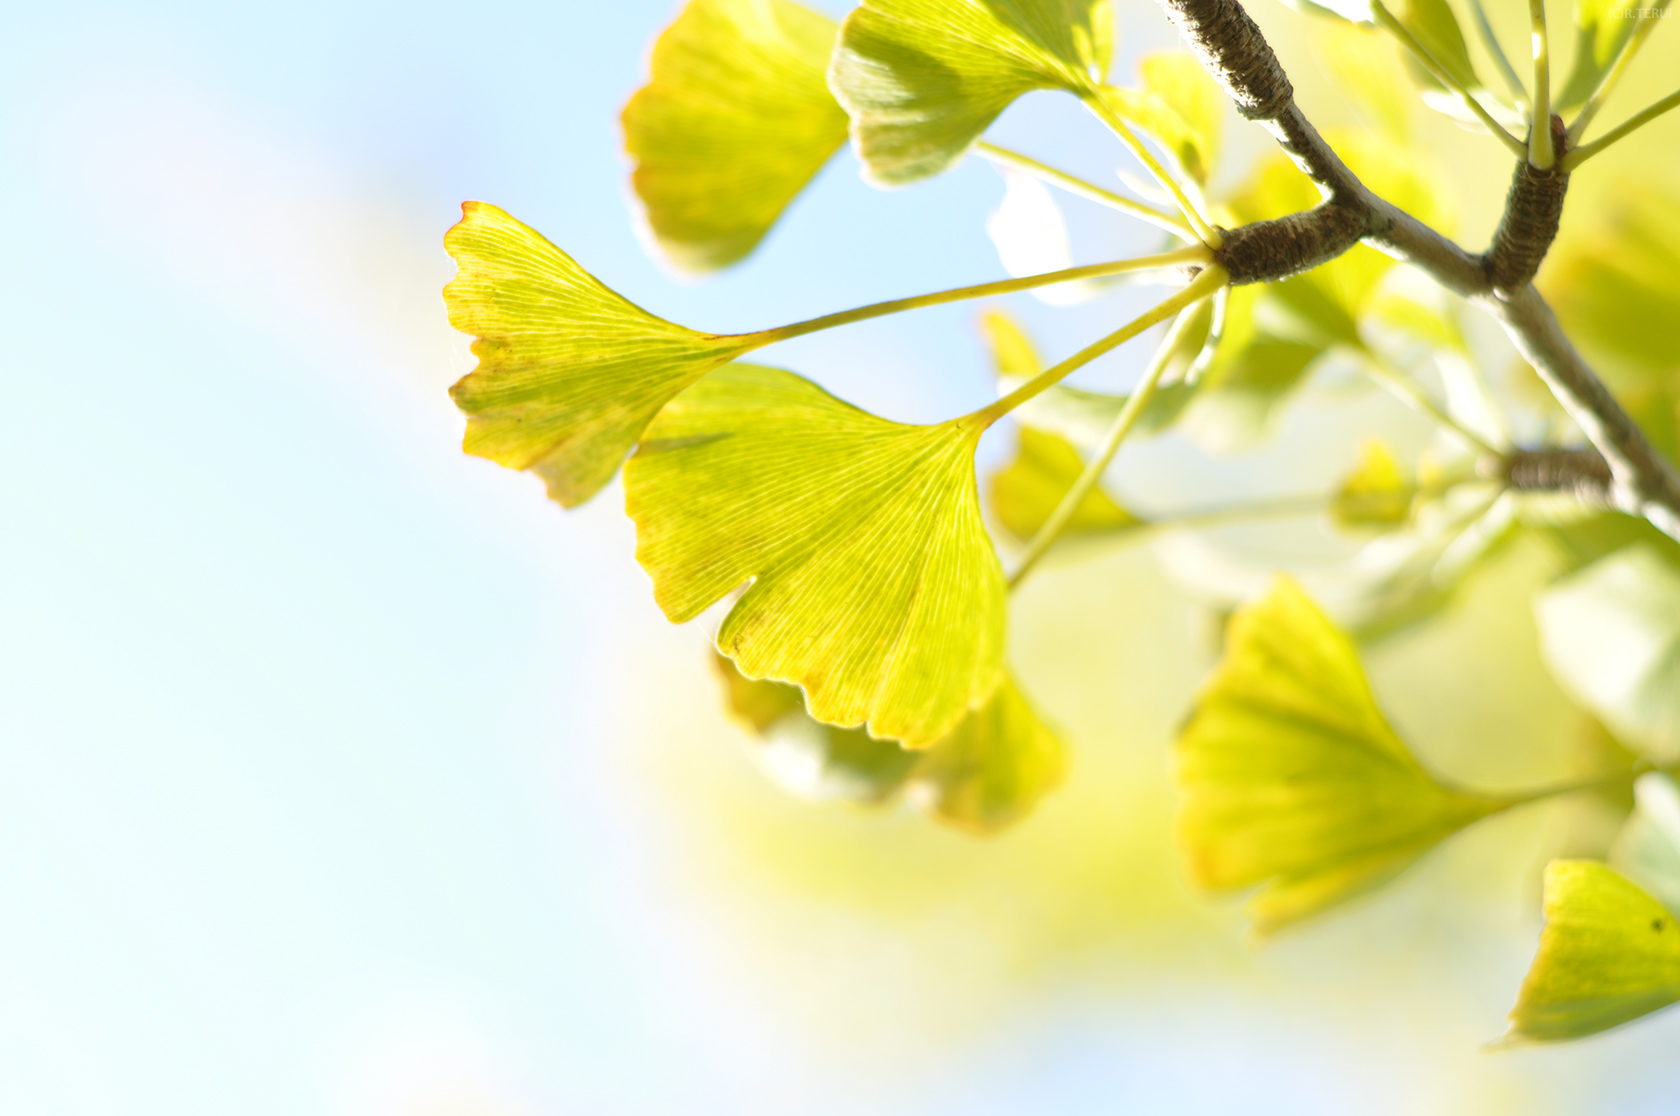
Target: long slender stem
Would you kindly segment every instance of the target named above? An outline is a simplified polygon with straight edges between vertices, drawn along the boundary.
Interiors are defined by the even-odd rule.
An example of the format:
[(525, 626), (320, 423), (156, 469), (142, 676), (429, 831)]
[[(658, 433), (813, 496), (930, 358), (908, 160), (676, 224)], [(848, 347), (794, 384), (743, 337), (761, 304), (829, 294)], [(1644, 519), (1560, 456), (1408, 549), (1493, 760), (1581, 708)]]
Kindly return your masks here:
[(1197, 241), (1197, 235), (1180, 219), (1146, 204), (1107, 190), (1019, 153), (982, 141), (974, 147), (976, 153), (992, 162), (1018, 169), (1075, 195), (1127, 213), (1149, 222), (1187, 241)]
[(1588, 158), (1610, 146), (1632, 132), (1680, 105), (1680, 90), (1652, 105), (1600, 138), (1568, 153), (1564, 159), (1565, 169), (1572, 171)]
[(1455, 94), (1491, 133), (1519, 157), (1526, 157), (1528, 152), (1524, 144), (1506, 131), (1456, 79), (1443, 68), (1415, 37), (1380, 1), (1376, 0), (1372, 5), (1374, 18), (1377, 24), (1392, 34), (1406, 46), (1438, 82)]
[(1644, 774), (1659, 772), (1673, 776), (1680, 769), (1680, 765), (1658, 765), (1642, 758), (1634, 763), (1628, 770), (1589, 777), (1551, 785), (1524, 792), (1511, 796), (1510, 806), (1518, 806), (1575, 793), (1630, 785)]
[(1034, 377), (1020, 387), (967, 417), (987, 426), (1055, 384), (1073, 372), (1189, 306), (1221, 289), (1229, 281), (1229, 275), (1221, 265), (1210, 263), (1184, 288), (1114, 332)]
[(756, 335), (753, 348), (839, 326), (914, 309), (959, 301), (1007, 294), (1064, 282), (1135, 272), (1167, 269), (1188, 266), (1211, 266), (1213, 256), (1204, 245), (1196, 244), (1166, 253), (1060, 270), (1037, 275), (970, 286), (871, 304), (763, 331)]
[(1194, 305), (1181, 311), (1158, 346), (1147, 367), (1139, 385), (1130, 395), (1116, 416), (1098, 449), (1029, 543), (1008, 583), (1011, 589), (1018, 585), (1060, 536), (1087, 496), (1095, 486), (1154, 395), (1160, 379), (1170, 362), (1173, 351), (1185, 332), (1194, 310)]
[(1469, 0), (1479, 35), (1484, 46), (1520, 107), (1528, 111), (1530, 98), (1528, 91), (1500, 45), (1486, 13), (1482, 0)]
[(1112, 100), (1113, 89), (1108, 86), (1101, 86), (1094, 95), (1085, 98), (1086, 106), (1119, 137), (1158, 182), (1170, 193), (1185, 219), (1201, 241), (1216, 250), (1223, 240), (1175, 178), (1160, 163), (1130, 128)]
[(1459, 435), (1474, 448), (1493, 456), (1501, 456), (1501, 452), (1438, 406), (1424, 394), (1413, 380), (1378, 354), (1368, 349), (1362, 351), (1367, 374), (1413, 409)]
[(1533, 110), (1529, 136), (1528, 160), (1531, 165), (1541, 170), (1551, 170), (1555, 160), (1551, 123), (1549, 60), (1549, 45), (1544, 0), (1529, 0), (1534, 73)]
[(1641, 20), (1618, 58), (1601, 79), (1599, 84), (1585, 103), (1568, 129), (1568, 134), (1571, 148), (1579, 147), (1581, 138), (1619, 83), (1634, 58), (1657, 25), (1658, 19), (1646, 18)]

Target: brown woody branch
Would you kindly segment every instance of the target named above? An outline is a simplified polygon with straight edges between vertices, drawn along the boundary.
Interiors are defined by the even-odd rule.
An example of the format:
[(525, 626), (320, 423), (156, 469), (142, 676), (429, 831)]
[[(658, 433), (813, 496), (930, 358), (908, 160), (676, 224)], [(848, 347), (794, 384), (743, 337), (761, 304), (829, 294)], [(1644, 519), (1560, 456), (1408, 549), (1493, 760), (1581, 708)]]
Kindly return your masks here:
[(1427, 272), (1445, 287), (1489, 311), (1588, 438), (1602, 468), (1568, 451), (1537, 451), (1541, 456), (1514, 454), (1509, 475), (1514, 487), (1539, 488), (1543, 480), (1647, 520), (1680, 540), (1680, 480), (1573, 347), (1531, 280), (1555, 237), (1568, 176), (1519, 163), (1498, 232), (1488, 252), (1473, 254), (1370, 191), (1345, 165), (1296, 105), (1288, 76), (1239, 0), (1161, 0), (1168, 16), (1209, 73), (1218, 80), (1244, 117), (1262, 123), (1299, 167), (1319, 186), (1325, 202), (1309, 212), (1229, 232), (1220, 257), (1236, 283), (1269, 281), (1302, 271), (1341, 254), (1361, 239)]

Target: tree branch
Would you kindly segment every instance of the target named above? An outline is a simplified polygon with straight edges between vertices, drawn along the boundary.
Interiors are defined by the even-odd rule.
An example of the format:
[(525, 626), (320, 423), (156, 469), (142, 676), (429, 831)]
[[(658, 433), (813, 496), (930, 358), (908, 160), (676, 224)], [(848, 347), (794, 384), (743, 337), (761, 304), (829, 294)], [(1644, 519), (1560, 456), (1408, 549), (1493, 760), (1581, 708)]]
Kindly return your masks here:
[(1234, 230), (1216, 255), (1237, 283), (1263, 281), (1307, 269), (1347, 250), (1361, 239), (1431, 275), (1438, 283), (1487, 310), (1500, 324), (1592, 444), (1608, 472), (1608, 483), (1552, 485), (1601, 494), (1606, 505), (1643, 517), (1680, 541), (1680, 479), (1574, 348), (1531, 280), (1555, 234), (1568, 176), (1520, 163), (1500, 228), (1488, 253), (1473, 254), (1372, 192), (1345, 165), (1294, 102), (1292, 84), (1262, 33), (1237, 0), (1160, 0), (1170, 21), (1179, 29), (1193, 53), (1230, 96), (1242, 116), (1262, 124), (1297, 165), (1317, 184), (1326, 201), (1311, 211)]

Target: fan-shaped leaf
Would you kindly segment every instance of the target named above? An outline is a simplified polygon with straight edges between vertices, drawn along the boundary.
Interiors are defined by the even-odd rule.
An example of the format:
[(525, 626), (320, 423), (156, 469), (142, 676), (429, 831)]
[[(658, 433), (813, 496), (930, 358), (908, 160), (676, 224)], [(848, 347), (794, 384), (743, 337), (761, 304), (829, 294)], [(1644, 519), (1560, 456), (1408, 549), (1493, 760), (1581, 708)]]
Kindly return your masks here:
[[(1640, 18), (1629, 16), (1630, 5), (1614, 0), (1574, 0), (1574, 22), (1576, 30), (1576, 46), (1571, 72), (1553, 101), (1554, 112), (1568, 112), (1583, 105), (1592, 95), (1625, 48), (1639, 24)], [(1653, 4), (1630, 6), (1647, 19), (1669, 7), (1668, 0), (1658, 0)]]
[(872, 804), (886, 802), (902, 789), (924, 754), (905, 750), (896, 741), (876, 739), (860, 728), (843, 728), (818, 722), (807, 715), (799, 688), (779, 682), (746, 678), (729, 658), (714, 652), (715, 666), (724, 685), (730, 711), (762, 740), (761, 762), (777, 782), (800, 797), (816, 801), (843, 800)]
[(1007, 676), (984, 706), (968, 714), (954, 730), (925, 752), (909, 784), (912, 798), (922, 801), (932, 815), (948, 824), (980, 834), (997, 832), (1019, 820), (1065, 779), (1068, 760), (1063, 742), (1039, 718), (1012, 678)]
[(1543, 653), (1558, 681), (1626, 743), (1665, 760), (1680, 757), (1680, 572), (1646, 545), (1625, 548), (1556, 583), (1535, 601)]
[(717, 644), (748, 676), (798, 683), (817, 719), (847, 727), (867, 722), (871, 733), (916, 748), (929, 745), (990, 696), (1000, 677), (1005, 617), (1004, 579), (979, 513), (972, 455), (984, 425), (972, 416), (926, 427), (892, 423), (847, 405), (791, 372), (738, 364), (709, 377), (672, 402), (653, 422), (626, 470), (627, 509), (638, 527), (638, 559), (653, 579), (656, 600), (672, 621), (684, 622), (749, 582), (720, 629)]
[[(1084, 464), (1076, 450), (1063, 438), (1022, 425), (1018, 433), (1018, 451), (1013, 461), (990, 479), (990, 504), (1000, 523), (1016, 538), (1027, 541), (1039, 531), (1080, 475)], [(1111, 498), (1099, 485), (1088, 492), (1062, 530), (1065, 536), (1130, 530), (1144, 523)]]
[(1582, 1037), (1620, 1025), (1680, 1000), (1680, 926), (1666, 907), (1609, 867), (1593, 861), (1567, 860), (1549, 863), (1544, 884), (1545, 926), (1535, 958), (1510, 1015), (1509, 1041), (1555, 1041)]
[[(778, 682), (746, 679), (729, 659), (719, 654), (716, 659), (732, 712), (762, 737), (764, 764), (779, 781), (799, 795), (818, 800), (843, 799), (877, 805), (903, 791), (938, 821), (977, 833), (993, 833), (1019, 820), (1064, 778), (1067, 762), (1064, 745), (1040, 720), (1012, 677), (1006, 676), (983, 707), (967, 714), (951, 732), (924, 750), (910, 752), (891, 740), (878, 740), (859, 728), (842, 728), (817, 722), (805, 712), (798, 688)], [(765, 711), (778, 711), (766, 720)]]
[(535, 231), (491, 204), (466, 202), (462, 220), (447, 233), (445, 245), (458, 264), (458, 274), (443, 290), (452, 326), (475, 337), (472, 348), (479, 366), (451, 388), (451, 396), (468, 418), (465, 451), (541, 476), (551, 497), (569, 508), (587, 500), (608, 482), (656, 412), (684, 388), (751, 347), (754, 338), (704, 335), (655, 317), (610, 290)]
[(1404, 523), (1409, 518), (1416, 490), (1402, 472), (1398, 461), (1386, 443), (1373, 439), (1363, 445), (1357, 467), (1342, 482), (1332, 500), (1330, 510), (1332, 521), (1347, 529), (1392, 527)]
[(1109, 0), (867, 0), (844, 20), (830, 75), (830, 87), (852, 118), (852, 135), (869, 178), (882, 185), (901, 185), (939, 173), (956, 163), (1003, 110), (1026, 91), (1059, 88), (1081, 95), (1093, 92), (1106, 74), (1112, 51), (1113, 18)]
[[(1467, 43), (1447, 0), (1399, 0), (1390, 7), (1396, 18), (1414, 37), (1441, 69), (1468, 91), (1482, 87), (1469, 55)], [(1406, 58), (1417, 82), (1427, 87), (1439, 88), (1439, 83), (1407, 54)]]
[(1455, 792), (1431, 778), (1400, 741), (1375, 703), (1352, 642), (1288, 579), (1280, 578), (1264, 599), (1239, 611), (1230, 622), (1225, 658), (1205, 687), (1176, 744), (1177, 776), (1184, 797), (1178, 831), (1198, 884), (1218, 890), (1265, 885), (1247, 907), (1258, 933), (1267, 934), (1389, 881), (1449, 834), (1505, 805), (1499, 800)]
[(631, 180), (661, 249), (679, 266), (700, 271), (726, 266), (747, 255), (846, 138), (848, 119), (827, 88), (826, 73), (836, 31), (834, 22), (787, 0), (691, 0), (676, 21), (660, 36), (652, 52), (650, 83), (632, 96), (623, 113), (626, 148), (637, 164)]

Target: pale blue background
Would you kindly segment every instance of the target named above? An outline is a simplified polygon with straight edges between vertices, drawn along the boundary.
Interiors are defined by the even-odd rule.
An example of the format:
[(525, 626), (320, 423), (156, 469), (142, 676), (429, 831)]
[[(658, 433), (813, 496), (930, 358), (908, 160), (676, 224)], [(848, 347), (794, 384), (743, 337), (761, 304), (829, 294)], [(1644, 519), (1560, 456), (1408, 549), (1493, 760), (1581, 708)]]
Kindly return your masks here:
[[(463, 198), (491, 199), (539, 228), (618, 289), (673, 319), (711, 329), (747, 328), (999, 274), (980, 225), (1001, 191), (981, 165), (897, 195), (868, 190), (843, 155), (749, 265), (707, 285), (676, 284), (640, 248), (626, 202), (615, 111), (640, 79), (648, 39), (673, 11), (667, 0), (541, 3), (13, 4), (0, 39), (0, 291), (7, 429), (0, 454), (0, 1111), (20, 1116), (478, 1112), (685, 1113), (1348, 1112), (1362, 1098), (1410, 1112), (1406, 1065), (1344, 1046), (1328, 1028), (1219, 1001), (1148, 1010), (1068, 992), (1011, 1022), (893, 1066), (830, 1064), (788, 1034), (775, 1000), (710, 978), (691, 904), (658, 856), (663, 835), (615, 755), (617, 709), (642, 642), (663, 637), (613, 492), (565, 518), (528, 481), (458, 454), (460, 423), (443, 391), (471, 362), (436, 293), (452, 272), (439, 243)], [(904, 419), (940, 418), (991, 391), (967, 308), (948, 308), (774, 354), (858, 401)], [(1065, 104), (1037, 97), (1006, 119), (1004, 136), (1098, 176), (1114, 161), (1096, 129)], [(1116, 223), (1077, 215), (1083, 259), (1152, 242)], [(1568, 1111), (1610, 1111), (1567, 1087), (1582, 1054), (1512, 1070), (1547, 1081)], [(1626, 1112), (1669, 1111), (1671, 1074), (1631, 1072)], [(1050, 320), (1028, 308), (1057, 346), (1088, 335), (1113, 303)], [(1168, 41), (1153, 9), (1127, 7), (1128, 53)], [(1590, 1057), (1632, 1067), (1656, 1052), (1671, 1025)]]

